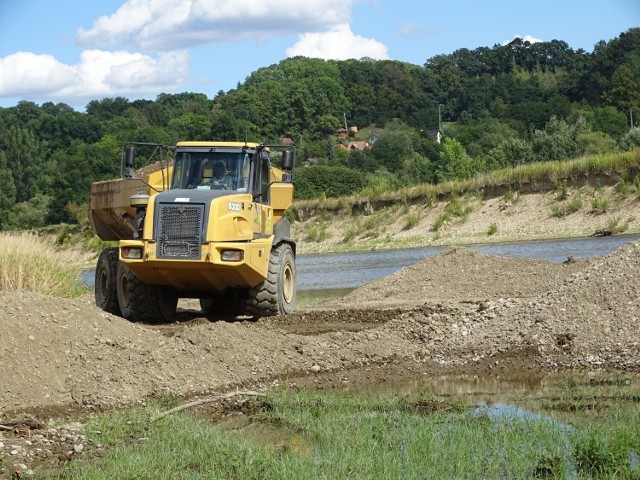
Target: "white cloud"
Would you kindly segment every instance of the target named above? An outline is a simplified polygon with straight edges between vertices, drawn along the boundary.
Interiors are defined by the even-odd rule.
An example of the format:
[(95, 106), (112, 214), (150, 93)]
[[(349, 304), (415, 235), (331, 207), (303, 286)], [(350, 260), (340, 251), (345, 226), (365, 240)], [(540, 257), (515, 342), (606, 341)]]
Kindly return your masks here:
[(272, 37), (322, 31), (348, 21), (351, 7), (356, 0), (253, 0), (129, 0), (112, 15), (100, 17), (89, 29), (79, 28), (76, 34), (76, 41), (82, 46), (94, 46), (119, 44), (154, 50), (168, 50), (209, 43), (244, 40), (260, 40)]
[(138, 53), (87, 50), (83, 52), (78, 65), (66, 65), (59, 62), (49, 55), (39, 55), (23, 52), (16, 53), (0, 59), (0, 97), (15, 97), (27, 100), (47, 100), (60, 99), (69, 103), (79, 103), (98, 98), (135, 95), (137, 96), (154, 95), (159, 91), (175, 89), (184, 83), (189, 75), (188, 64), (188, 55), (183, 51), (159, 54), (156, 58)]
[(18, 52), (0, 59), (0, 96), (20, 96), (23, 92), (36, 93), (47, 93), (53, 90), (58, 90), (73, 82), (75, 73), (73, 68), (58, 62), (52, 55), (38, 55), (28, 52)]
[(531, 35), (525, 35), (524, 37), (519, 34), (516, 34), (513, 39), (509, 40), (505, 40), (500, 44), (504, 46), (508, 44), (517, 38), (519, 38), (526, 42), (527, 42), (531, 43), (529, 44), (540, 43), (544, 41)]
[(373, 39), (365, 38), (354, 34), (347, 23), (332, 27), (328, 32), (302, 34), (294, 45), (286, 50), (287, 57), (300, 56), (340, 60), (352, 58), (358, 59), (364, 57), (369, 57), (375, 59), (388, 59), (388, 48), (382, 43)]

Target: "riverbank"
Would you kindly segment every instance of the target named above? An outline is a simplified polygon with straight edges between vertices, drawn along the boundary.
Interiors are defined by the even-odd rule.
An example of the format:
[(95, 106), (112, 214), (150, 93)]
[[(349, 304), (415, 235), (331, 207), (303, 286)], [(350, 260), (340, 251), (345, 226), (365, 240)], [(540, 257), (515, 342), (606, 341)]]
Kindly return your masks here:
[(293, 225), (293, 235), (298, 241), (298, 254), (304, 254), (465, 245), (574, 238), (625, 233), (640, 233), (640, 191), (632, 185), (620, 181), (604, 187), (585, 184), (578, 186), (562, 186), (554, 190), (523, 193), (510, 190), (501, 195), (488, 198), (478, 191), (431, 201), (368, 202), (361, 208), (356, 209), (345, 203), (343, 208), (333, 211), (300, 208), (296, 210), (297, 219)]

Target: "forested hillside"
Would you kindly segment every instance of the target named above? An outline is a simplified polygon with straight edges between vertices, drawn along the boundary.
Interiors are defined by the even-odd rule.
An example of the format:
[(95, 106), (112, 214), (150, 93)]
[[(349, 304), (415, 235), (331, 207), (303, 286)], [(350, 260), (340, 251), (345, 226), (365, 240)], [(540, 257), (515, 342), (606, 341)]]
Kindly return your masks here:
[[(257, 70), (233, 89), (210, 98), (200, 93), (160, 94), (154, 101), (111, 98), (91, 101), (82, 113), (65, 104), (21, 102), (11, 108), (0, 108), (0, 229), (30, 228), (63, 222), (77, 223), (85, 212), (90, 182), (119, 176), (121, 147), (127, 140), (172, 144), (180, 140), (240, 140), (278, 142), (286, 136), (295, 142), (299, 167), (296, 172), (297, 198), (336, 196), (368, 190), (391, 189), (411, 184), (465, 178), (500, 167), (640, 147), (640, 128), (630, 128), (640, 116), (640, 27), (598, 43), (591, 52), (575, 50), (561, 40), (533, 44), (517, 39), (506, 45), (461, 50), (427, 59), (424, 65), (366, 59), (333, 61), (297, 57)], [(351, 133), (344, 140), (337, 137), (337, 129), (346, 128)], [(435, 140), (440, 129), (441, 143)]]

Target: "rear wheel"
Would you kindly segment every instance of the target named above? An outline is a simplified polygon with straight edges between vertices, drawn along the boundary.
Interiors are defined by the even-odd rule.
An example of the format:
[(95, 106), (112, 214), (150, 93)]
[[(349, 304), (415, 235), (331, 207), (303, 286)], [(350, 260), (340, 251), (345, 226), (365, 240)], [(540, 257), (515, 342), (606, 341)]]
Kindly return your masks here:
[(246, 313), (255, 317), (290, 314), (293, 310), (296, 294), (296, 277), (295, 258), (290, 244), (282, 243), (272, 250), (270, 256), (267, 276), (261, 284), (249, 290), (246, 308)]
[(121, 313), (124, 318), (136, 322), (158, 323), (171, 322), (175, 316), (178, 298), (177, 292), (172, 288), (164, 286), (149, 285), (142, 282), (124, 263), (119, 263), (117, 271), (117, 291), (118, 301)]
[(119, 260), (118, 247), (104, 248), (99, 257), (96, 266), (94, 288), (96, 305), (105, 311), (117, 315), (121, 315), (118, 299), (116, 279)]

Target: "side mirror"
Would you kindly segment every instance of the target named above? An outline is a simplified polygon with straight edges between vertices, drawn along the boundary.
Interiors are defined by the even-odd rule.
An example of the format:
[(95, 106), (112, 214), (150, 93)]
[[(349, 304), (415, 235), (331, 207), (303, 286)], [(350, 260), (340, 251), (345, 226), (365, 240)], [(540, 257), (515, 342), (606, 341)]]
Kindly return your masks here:
[(290, 149), (283, 151), (282, 158), (282, 169), (286, 171), (290, 171), (293, 170), (294, 166), (294, 150)]
[(125, 148), (124, 169), (124, 177), (134, 177), (134, 164), (135, 150), (133, 146), (129, 146)]
[(130, 146), (125, 148), (125, 166), (129, 168), (133, 168), (134, 164), (135, 150), (133, 146)]

